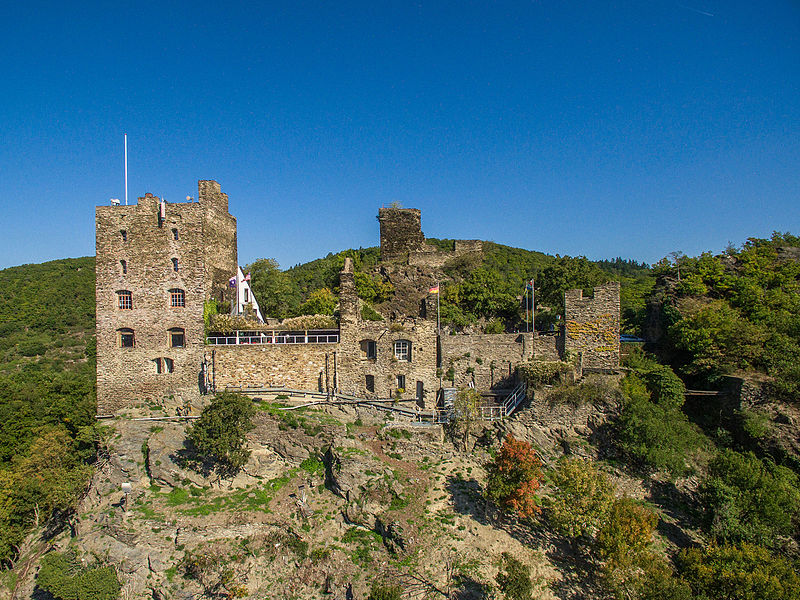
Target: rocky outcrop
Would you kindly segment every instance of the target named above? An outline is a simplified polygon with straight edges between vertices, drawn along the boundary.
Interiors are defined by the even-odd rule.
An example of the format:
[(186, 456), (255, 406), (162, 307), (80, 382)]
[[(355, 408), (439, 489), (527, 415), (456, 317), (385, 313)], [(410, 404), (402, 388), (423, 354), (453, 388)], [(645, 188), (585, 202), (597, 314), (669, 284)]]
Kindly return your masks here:
[(349, 523), (359, 525), (379, 533), (377, 525), (381, 514), (387, 510), (393, 498), (401, 496), (404, 488), (391, 469), (374, 456), (359, 448), (352, 439), (336, 439), (325, 454), (326, 476), (326, 486), (347, 502), (342, 513)]

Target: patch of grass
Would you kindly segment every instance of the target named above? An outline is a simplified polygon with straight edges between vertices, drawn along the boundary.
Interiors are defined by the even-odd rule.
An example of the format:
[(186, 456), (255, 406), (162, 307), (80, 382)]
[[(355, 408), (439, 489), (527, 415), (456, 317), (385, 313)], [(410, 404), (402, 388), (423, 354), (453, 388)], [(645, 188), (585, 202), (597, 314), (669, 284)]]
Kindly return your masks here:
[(324, 476), (325, 472), (325, 468), (324, 463), (315, 456), (311, 456), (305, 460), (301, 463), (300, 468), (312, 475)]
[(391, 501), (389, 506), (389, 510), (400, 510), (408, 506), (410, 500), (406, 497), (402, 496), (394, 495)]

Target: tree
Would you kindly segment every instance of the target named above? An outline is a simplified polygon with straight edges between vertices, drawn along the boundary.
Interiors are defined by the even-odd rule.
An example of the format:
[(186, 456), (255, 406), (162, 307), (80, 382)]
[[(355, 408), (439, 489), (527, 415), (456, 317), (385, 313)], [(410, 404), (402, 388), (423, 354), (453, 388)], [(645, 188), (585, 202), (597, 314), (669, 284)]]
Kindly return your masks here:
[(524, 441), (518, 441), (509, 433), (493, 461), (488, 464), (487, 495), (490, 500), (500, 507), (524, 518), (531, 518), (540, 511), (537, 501), (536, 493), (540, 486), (542, 477), (541, 463), (530, 444)]
[(188, 439), (200, 457), (213, 462), (215, 470), (224, 475), (236, 473), (246, 462), (251, 454), (246, 448), (247, 443), (246, 434), (254, 425), (252, 420), (255, 414), (255, 409), (251, 400), (241, 395), (226, 392), (216, 396), (204, 410), (188, 433)]
[(36, 581), (37, 588), (48, 592), (58, 600), (114, 600), (119, 597), (121, 586), (114, 565), (103, 565), (90, 568), (81, 565), (73, 551), (69, 550), (64, 553), (51, 552), (43, 557)]
[(597, 556), (602, 562), (600, 573), (603, 585), (613, 597), (622, 600), (634, 599), (641, 600), (690, 600), (691, 594), (686, 584), (675, 577), (672, 567), (659, 555), (651, 550), (653, 533), (658, 522), (657, 514), (637, 500), (624, 497), (615, 500), (607, 517), (597, 533), (595, 543)]
[(710, 463), (708, 476), (701, 485), (700, 492), (706, 511), (706, 523), (711, 534), (720, 539), (731, 542), (742, 541), (754, 542), (768, 546), (776, 544), (776, 536), (796, 533), (796, 521), (800, 513), (800, 488), (797, 475), (787, 468), (756, 457), (752, 452), (740, 453), (725, 449)]
[(533, 586), (530, 575), (530, 567), (526, 565), (509, 553), (503, 552), (501, 556), (501, 567), (496, 576), (496, 581), (503, 595), (509, 600), (532, 600)]
[(482, 423), (481, 418), (479, 405), (480, 397), (479, 393), (473, 388), (466, 388), (458, 391), (454, 400), (450, 424), (450, 430), (453, 437), (461, 446), (462, 451), (469, 451), (469, 438)]
[(682, 550), (677, 557), (680, 572), (698, 597), (710, 600), (800, 600), (800, 576), (796, 565), (787, 558), (771, 554), (766, 548), (748, 543), (742, 543), (738, 545), (717, 545), (713, 543), (704, 549), (694, 548)]
[(613, 486), (607, 475), (598, 469), (588, 460), (579, 458), (561, 459), (549, 478), (555, 489), (544, 505), (549, 522), (563, 535), (571, 539), (592, 536), (606, 517), (614, 500)]
[(306, 301), (300, 307), (298, 312), (302, 315), (333, 315), (338, 301), (329, 288), (322, 288), (311, 293)]
[(286, 273), (280, 270), (278, 262), (271, 258), (257, 260), (245, 268), (251, 275), (250, 287), (256, 298), (264, 316), (283, 318), (290, 316), (299, 304), (299, 296)]

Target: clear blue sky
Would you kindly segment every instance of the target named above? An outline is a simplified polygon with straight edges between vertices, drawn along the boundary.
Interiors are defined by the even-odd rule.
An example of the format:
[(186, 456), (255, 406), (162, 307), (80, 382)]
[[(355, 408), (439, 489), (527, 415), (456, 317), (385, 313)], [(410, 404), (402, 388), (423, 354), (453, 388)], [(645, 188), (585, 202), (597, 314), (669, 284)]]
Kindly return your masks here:
[(129, 133), (129, 197), (151, 192), (173, 202), (195, 195), (197, 179), (217, 179), (229, 195), (231, 211), (238, 218), (240, 263), (273, 256), (285, 267), (346, 248), (378, 245), (377, 209), (394, 201), (423, 210), (423, 230), (429, 237), (478, 238), (545, 252), (601, 258), (620, 256), (652, 262), (677, 249), (691, 255), (780, 230), (800, 234), (800, 4), (796, 0), (755, 2), (713, 0), (588, 2), (407, 2), (126, 2), (33, 2), (3, 3), (0, 51), (4, 93), (0, 96), (0, 186), (3, 219), (0, 267), (94, 253), (94, 206), (123, 195), (122, 133)]

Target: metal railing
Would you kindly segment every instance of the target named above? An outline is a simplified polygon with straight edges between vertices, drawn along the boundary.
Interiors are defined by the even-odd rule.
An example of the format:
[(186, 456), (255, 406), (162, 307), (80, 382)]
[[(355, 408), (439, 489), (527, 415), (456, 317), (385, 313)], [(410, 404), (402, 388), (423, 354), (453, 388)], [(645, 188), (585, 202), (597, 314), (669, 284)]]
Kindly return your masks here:
[(229, 334), (211, 334), (206, 339), (208, 345), (255, 345), (278, 344), (334, 344), (340, 341), (340, 330), (322, 330), (290, 331), (272, 330), (270, 331), (235, 331)]

